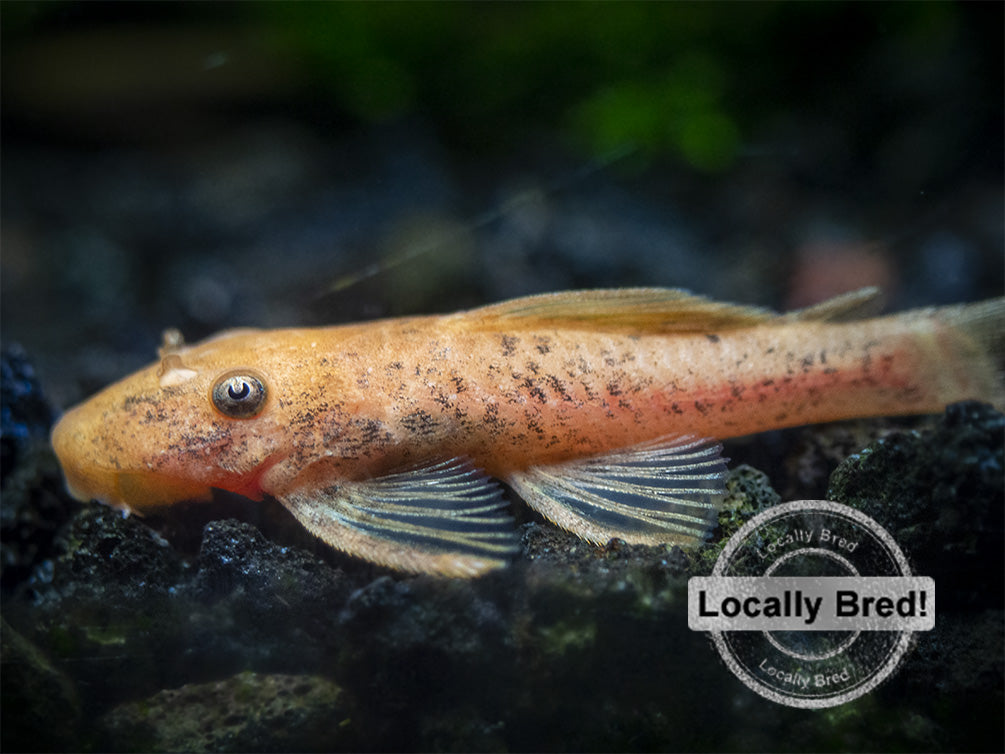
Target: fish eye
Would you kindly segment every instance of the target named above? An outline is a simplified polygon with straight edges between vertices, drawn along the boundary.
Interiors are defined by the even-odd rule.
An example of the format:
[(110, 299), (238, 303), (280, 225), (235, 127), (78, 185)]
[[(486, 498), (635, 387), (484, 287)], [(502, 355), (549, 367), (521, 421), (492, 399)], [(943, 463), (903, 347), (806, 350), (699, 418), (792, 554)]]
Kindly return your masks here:
[(237, 419), (251, 418), (260, 413), (266, 401), (267, 393), (264, 381), (258, 376), (248, 370), (231, 370), (217, 379), (212, 389), (211, 398), (216, 409), (226, 416)]

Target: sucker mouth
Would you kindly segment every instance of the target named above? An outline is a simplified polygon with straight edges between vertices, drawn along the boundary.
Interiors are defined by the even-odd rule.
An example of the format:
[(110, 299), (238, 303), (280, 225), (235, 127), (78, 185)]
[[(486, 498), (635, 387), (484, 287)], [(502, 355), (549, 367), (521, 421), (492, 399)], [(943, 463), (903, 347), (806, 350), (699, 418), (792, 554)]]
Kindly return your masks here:
[(211, 488), (204, 484), (183, 480), (167, 479), (142, 471), (135, 472), (123, 471), (115, 474), (116, 501), (112, 505), (133, 510), (158, 507), (182, 501), (209, 501), (212, 496)]
[(64, 475), (66, 489), (72, 497), (82, 502), (86, 502), (92, 499), (95, 487), (93, 478), (86, 474), (73, 463), (76, 448), (83, 442), (82, 433), (73, 430), (70, 417), (71, 413), (66, 413), (56, 423), (51, 431), (50, 441)]
[(73, 498), (81, 502), (87, 502), (94, 500), (115, 507), (129, 507), (121, 501), (118, 482), (117, 473), (99, 471), (95, 473), (85, 473), (61, 461), (66, 489)]
[(63, 415), (52, 429), (50, 440), (62, 470), (67, 491), (74, 499), (84, 502), (94, 500), (117, 508), (134, 511), (184, 500), (205, 500), (211, 497), (210, 489), (207, 485), (157, 475), (147, 470), (124, 470), (115, 465), (92, 463), (86, 450), (90, 445), (87, 430), (90, 424), (72, 410)]

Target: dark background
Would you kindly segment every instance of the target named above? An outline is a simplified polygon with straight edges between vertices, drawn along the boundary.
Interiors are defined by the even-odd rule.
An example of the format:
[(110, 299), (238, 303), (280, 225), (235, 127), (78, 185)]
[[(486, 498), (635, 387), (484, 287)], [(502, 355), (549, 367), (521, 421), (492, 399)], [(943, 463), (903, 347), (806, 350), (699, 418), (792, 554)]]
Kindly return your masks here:
[[(25, 346), (56, 403), (65, 406), (152, 359), (162, 328), (176, 326), (192, 341), (229, 326), (331, 323), (392, 314), (449, 310), (526, 293), (578, 287), (637, 285), (679, 286), (720, 298), (787, 309), (865, 284), (883, 285), (892, 309), (1000, 295), (1003, 287), (1003, 6), (997, 3), (725, 4), (331, 4), (43, 3), (3, 5), (2, 336)], [(376, 262), (383, 271), (360, 278)]]

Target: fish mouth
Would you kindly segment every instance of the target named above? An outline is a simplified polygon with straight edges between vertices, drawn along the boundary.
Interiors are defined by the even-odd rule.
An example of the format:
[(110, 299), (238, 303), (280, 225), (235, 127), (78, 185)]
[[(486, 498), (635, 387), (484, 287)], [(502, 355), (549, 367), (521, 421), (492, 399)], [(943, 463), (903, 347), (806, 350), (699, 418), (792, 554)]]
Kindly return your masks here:
[(211, 487), (185, 481), (168, 480), (149, 472), (120, 471), (96, 468), (84, 470), (62, 463), (67, 490), (71, 496), (82, 502), (94, 500), (113, 507), (134, 512), (138, 512), (182, 501), (206, 501), (212, 498)]
[(95, 500), (114, 507), (136, 512), (184, 500), (211, 500), (211, 490), (208, 486), (186, 480), (171, 479), (147, 470), (120, 469), (103, 465), (88, 458), (86, 453), (88, 433), (81, 429), (81, 423), (74, 420), (72, 411), (56, 422), (51, 434), (51, 443), (61, 466), (69, 495), (82, 502)]
[(74, 421), (74, 412), (68, 412), (54, 426), (51, 433), (50, 441), (62, 469), (67, 489), (71, 496), (80, 501), (85, 502), (94, 499), (111, 504), (115, 489), (114, 472), (109, 469), (102, 469), (90, 464), (81, 463), (80, 458), (85, 441), (85, 434), (79, 430), (79, 422)]
[(212, 499), (211, 487), (183, 480), (169, 480), (149, 472), (120, 472), (116, 474), (117, 501), (111, 504), (135, 511), (140, 511), (183, 501), (207, 501)]

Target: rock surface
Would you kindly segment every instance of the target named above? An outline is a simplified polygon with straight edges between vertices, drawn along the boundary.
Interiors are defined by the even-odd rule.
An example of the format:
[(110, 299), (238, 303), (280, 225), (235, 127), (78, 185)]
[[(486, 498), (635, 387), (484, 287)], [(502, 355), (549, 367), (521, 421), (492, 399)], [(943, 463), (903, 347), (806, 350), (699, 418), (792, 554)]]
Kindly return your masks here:
[(218, 682), (187, 685), (177, 689), (164, 690), (145, 699), (120, 705), (103, 717), (109, 751), (223, 752), (328, 751), (345, 749), (347, 719), (339, 711), (340, 689), (329, 680), (312, 676), (266, 675), (245, 672)]
[[(626, 545), (616, 540), (597, 548), (536, 519), (522, 524), (522, 551), (510, 567), (472, 582), (396, 574), (308, 544), (283, 544), (284, 528), (227, 519), (202, 523), (198, 552), (186, 551), (185, 521), (159, 522), (177, 545), (140, 520), (94, 504), (83, 505), (56, 539), (51, 558), (35, 564), (34, 576), (5, 598), (4, 661), (16, 663), (20, 674), (4, 673), (4, 709), (35, 711), (5, 718), (4, 739), (26, 749), (249, 751), (280, 750), (728, 750), (844, 748), (991, 748), (999, 731), (991, 724), (1002, 701), (1000, 568), (1003, 416), (985, 406), (960, 403), (931, 425), (903, 433), (877, 427), (877, 441), (844, 461), (831, 477), (831, 497), (864, 508), (898, 537), (920, 573), (964, 587), (939, 592), (937, 630), (917, 637), (917, 647), (900, 671), (876, 691), (846, 706), (815, 714), (774, 706), (749, 692), (723, 667), (707, 638), (686, 628), (686, 578), (709, 572), (726, 536), (757, 512), (780, 501), (766, 474), (743, 464), (732, 470), (719, 533), (700, 551)], [(55, 710), (71, 723), (41, 734)], [(965, 711), (991, 723), (960, 726)]]

